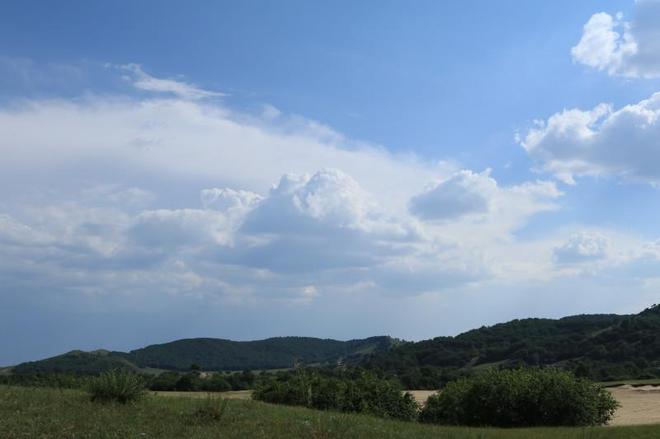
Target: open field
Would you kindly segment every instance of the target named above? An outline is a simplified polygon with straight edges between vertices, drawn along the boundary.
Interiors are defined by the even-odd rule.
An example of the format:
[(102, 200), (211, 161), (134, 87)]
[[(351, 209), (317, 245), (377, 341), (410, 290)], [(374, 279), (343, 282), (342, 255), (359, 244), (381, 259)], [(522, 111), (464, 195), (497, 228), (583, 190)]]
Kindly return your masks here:
[(616, 425), (660, 424), (660, 387), (649, 386), (635, 387), (628, 385), (617, 387), (608, 389), (619, 402), (621, 406), (617, 411), (611, 424)]
[[(639, 387), (634, 387), (630, 385), (625, 385), (608, 389), (622, 405), (617, 411), (611, 425), (616, 426), (655, 424), (660, 424), (660, 387), (647, 386)], [(209, 393), (199, 392), (149, 392), (159, 396), (197, 398), (206, 398)], [(251, 396), (251, 390), (224, 392), (215, 395), (228, 399), (249, 400)], [(429, 396), (435, 393), (435, 391), (423, 390), (410, 390), (409, 392), (414, 396), (418, 403), (423, 404)]]
[(443, 427), (385, 420), (363, 415), (352, 415), (273, 405), (247, 400), (231, 400), (222, 421), (211, 424), (198, 423), (190, 416), (202, 401), (187, 397), (170, 398), (149, 396), (134, 405), (99, 404), (91, 403), (86, 395), (81, 391), (0, 386), (0, 437), (8, 439), (32, 437), (47, 438), (191, 438), (353, 438), (412, 438), (477, 439), (625, 439), (630, 438), (653, 439), (660, 437), (660, 426), (573, 428), (495, 429)]

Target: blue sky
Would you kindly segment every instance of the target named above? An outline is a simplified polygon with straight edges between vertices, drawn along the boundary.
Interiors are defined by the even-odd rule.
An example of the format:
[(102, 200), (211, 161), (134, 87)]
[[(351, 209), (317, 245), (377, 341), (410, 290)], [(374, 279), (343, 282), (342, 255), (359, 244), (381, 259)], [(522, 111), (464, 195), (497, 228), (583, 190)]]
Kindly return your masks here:
[(660, 234), (657, 228), (660, 136), (660, 45), (660, 4), (652, 0), (596, 1), (327, 2), (127, 2), (4, 2), (0, 7), (0, 202), (0, 332), (0, 365), (38, 358), (76, 348), (128, 349), (181, 337), (202, 336), (248, 339), (280, 335), (305, 335), (345, 339), (384, 334), (413, 340), (444, 335), (517, 317), (556, 316), (584, 312), (634, 312), (659, 300)]

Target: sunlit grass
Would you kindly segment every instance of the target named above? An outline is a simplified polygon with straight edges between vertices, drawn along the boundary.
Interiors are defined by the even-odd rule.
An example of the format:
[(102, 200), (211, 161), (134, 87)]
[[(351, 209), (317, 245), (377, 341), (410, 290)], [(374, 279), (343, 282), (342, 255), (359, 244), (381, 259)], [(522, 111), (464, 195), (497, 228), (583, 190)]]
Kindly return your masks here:
[(541, 439), (593, 439), (660, 438), (660, 426), (620, 427), (519, 429), (515, 430), (440, 427), (386, 420), (360, 415), (352, 415), (265, 404), (255, 401), (229, 400), (218, 422), (191, 422), (191, 417), (199, 408), (200, 400), (184, 397), (170, 398), (147, 396), (138, 402), (126, 404), (93, 404), (83, 391), (0, 386), (0, 437), (9, 439), (30, 437), (49, 438), (228, 438), (402, 438), (481, 439), (522, 438)]

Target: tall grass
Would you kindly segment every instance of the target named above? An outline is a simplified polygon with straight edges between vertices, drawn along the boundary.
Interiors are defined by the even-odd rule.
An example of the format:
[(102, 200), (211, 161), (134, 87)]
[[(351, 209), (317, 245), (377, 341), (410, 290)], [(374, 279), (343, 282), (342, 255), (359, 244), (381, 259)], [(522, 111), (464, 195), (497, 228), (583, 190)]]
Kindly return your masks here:
[(193, 423), (204, 425), (207, 424), (220, 423), (226, 415), (229, 401), (220, 397), (213, 397), (210, 393), (207, 397), (199, 402), (196, 402), (197, 406), (192, 414), (192, 419)]
[(90, 382), (88, 389), (92, 401), (105, 402), (116, 402), (124, 404), (138, 400), (145, 394), (145, 385), (142, 377), (134, 373), (122, 370), (113, 370), (104, 372)]
[(47, 439), (100, 438), (107, 439), (144, 438), (237, 439), (308, 439), (312, 438), (337, 439), (351, 438), (370, 439), (623, 439), (656, 439), (660, 437), (660, 426), (567, 428), (541, 428), (509, 429), (446, 427), (383, 419), (370, 416), (313, 410), (297, 407), (266, 404), (255, 401), (228, 401), (228, 410), (219, 422), (204, 424), (189, 422), (198, 401), (185, 397), (146, 396), (136, 404), (97, 404), (90, 401), (86, 394), (78, 390), (0, 386), (0, 438), (40, 438)]

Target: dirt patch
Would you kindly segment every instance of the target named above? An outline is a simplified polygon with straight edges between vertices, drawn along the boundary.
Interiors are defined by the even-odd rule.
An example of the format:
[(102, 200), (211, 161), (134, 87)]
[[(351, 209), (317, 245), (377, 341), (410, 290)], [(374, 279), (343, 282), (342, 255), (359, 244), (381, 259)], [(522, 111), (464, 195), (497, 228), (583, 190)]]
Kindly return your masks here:
[(635, 387), (627, 385), (608, 389), (619, 402), (621, 406), (616, 412), (611, 425), (630, 425), (653, 424), (660, 423), (660, 387), (652, 386), (645, 386)]
[(407, 390), (406, 392), (411, 393), (414, 398), (418, 404), (423, 405), (424, 405), (429, 396), (433, 395), (433, 394), (437, 393), (436, 391), (428, 390)]

